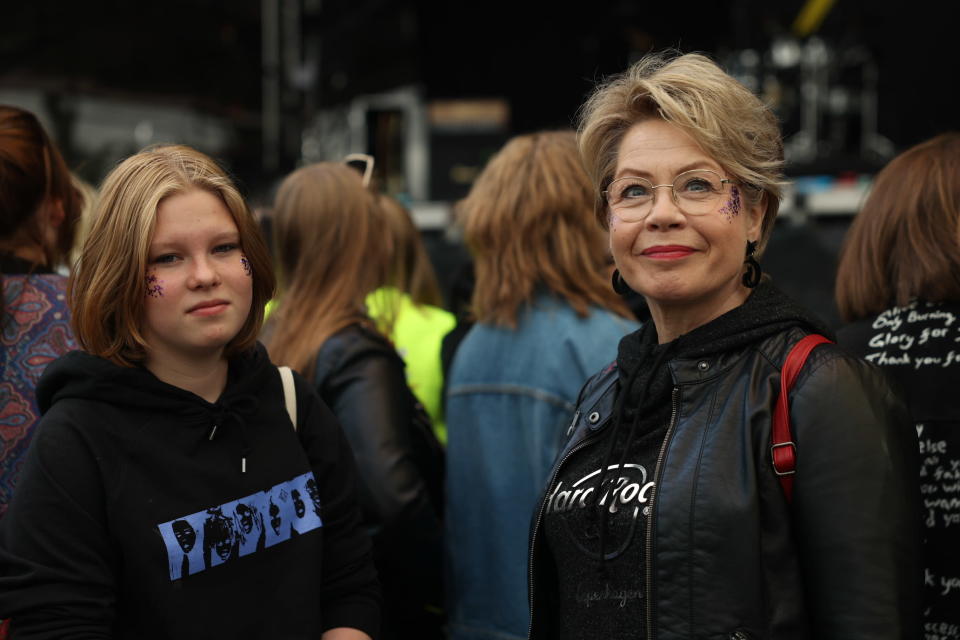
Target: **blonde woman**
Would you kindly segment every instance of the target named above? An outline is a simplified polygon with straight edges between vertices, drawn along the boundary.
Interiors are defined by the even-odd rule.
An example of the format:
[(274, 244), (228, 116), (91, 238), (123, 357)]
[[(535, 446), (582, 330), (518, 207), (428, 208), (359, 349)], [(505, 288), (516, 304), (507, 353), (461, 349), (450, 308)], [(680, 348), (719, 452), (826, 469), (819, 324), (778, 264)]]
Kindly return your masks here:
[(645, 297), (651, 321), (620, 341), (615, 365), (598, 373), (584, 389), (569, 437), (552, 470), (535, 517), (531, 539), (530, 591), (532, 639), (824, 639), (900, 639), (920, 636), (916, 446), (902, 406), (878, 370), (831, 344), (821, 345), (810, 354), (787, 399), (793, 437), (779, 448), (796, 452), (794, 469), (773, 466), (772, 421), (787, 352), (805, 336), (830, 331), (761, 276), (758, 258), (772, 231), (779, 202), (783, 152), (777, 120), (760, 100), (706, 57), (648, 55), (598, 88), (582, 109), (579, 138), (584, 163), (594, 187), (596, 220), (607, 230), (619, 288), (628, 286)]
[(354, 491), (355, 470), (349, 447), (334, 418), (302, 379), (294, 379), (294, 395), (284, 391), (280, 374), (256, 340), (265, 303), (274, 291), (274, 276), (259, 230), (233, 183), (210, 158), (188, 147), (166, 146), (146, 150), (125, 160), (106, 177), (94, 222), (69, 286), (73, 325), (81, 348), (49, 366), (37, 389), (42, 418), (13, 501), (0, 524), (0, 616), (11, 618), (12, 637), (208, 638), (322, 638), (326, 640), (368, 640), (376, 634), (379, 616), (376, 578)]
[(289, 175), (279, 187), (273, 212), (273, 236), (281, 274), (282, 292), (279, 304), (271, 316), (267, 343), (274, 362), (291, 366), (309, 379), (340, 421), (354, 450), (360, 472), (360, 491), (365, 525), (373, 536), (375, 560), (384, 595), (384, 638), (439, 636), (439, 609), (442, 604), (440, 526), (443, 454), (427, 419), (406, 384), (403, 361), (369, 316), (365, 306), (366, 295), (387, 281), (390, 257), (389, 237), (378, 202), (354, 169), (339, 163), (319, 163), (302, 168)]
[(477, 322), (459, 345), (450, 370), (447, 401), (448, 446), (447, 523), (451, 633), (452, 638), (523, 638), (527, 632), (526, 567), (529, 516), (571, 417), (579, 389), (591, 373), (614, 358), (616, 341), (637, 327), (609, 284), (603, 235), (592, 218), (592, 191), (580, 163), (573, 132), (545, 132), (514, 138), (492, 158), (460, 206), (466, 242), (474, 258), (476, 279), (471, 308)]

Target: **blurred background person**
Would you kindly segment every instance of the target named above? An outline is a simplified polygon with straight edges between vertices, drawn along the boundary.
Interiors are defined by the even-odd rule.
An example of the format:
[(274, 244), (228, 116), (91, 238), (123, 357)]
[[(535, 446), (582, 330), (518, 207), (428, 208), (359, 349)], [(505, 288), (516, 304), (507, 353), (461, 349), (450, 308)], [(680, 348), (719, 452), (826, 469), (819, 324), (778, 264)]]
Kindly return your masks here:
[(447, 402), (448, 447), (447, 520), (448, 596), (452, 638), (525, 638), (527, 631), (527, 545), (530, 514), (571, 419), (578, 393), (587, 377), (614, 359), (618, 340), (636, 327), (605, 273), (605, 239), (592, 214), (593, 191), (580, 163), (574, 132), (557, 131), (515, 137), (491, 159), (459, 208), (466, 242), (474, 258), (476, 282), (471, 306), (476, 321), (456, 350), (450, 373)]
[(438, 614), (442, 604), (441, 528), (443, 453), (427, 418), (406, 383), (403, 361), (367, 313), (365, 300), (369, 293), (387, 283), (390, 266), (389, 235), (376, 196), (364, 186), (360, 174), (342, 163), (317, 163), (292, 172), (280, 185), (273, 210), (274, 253), (280, 266), (281, 294), (264, 337), (274, 363), (290, 366), (309, 379), (339, 419), (356, 456), (361, 482), (360, 493), (365, 522), (373, 537), (375, 561), (383, 590), (383, 638), (439, 637), (441, 618)]
[(368, 295), (366, 302), (370, 314), (380, 329), (391, 341), (405, 363), (407, 383), (430, 417), (437, 437), (444, 444), (446, 440), (446, 430), (443, 418), (441, 396), (443, 385), (443, 373), (441, 367), (441, 343), (445, 335), (452, 330), (456, 323), (454, 316), (443, 308), (443, 300), (434, 270), (420, 234), (408, 210), (395, 199), (381, 194), (378, 198), (390, 244), (390, 256), (386, 284)]
[(39, 413), (35, 398), (35, 387), (46, 365), (68, 351), (76, 348), (66, 301), (66, 277), (54, 273), (72, 249), (75, 226), (84, 200), (72, 183), (70, 173), (60, 153), (33, 114), (17, 107), (0, 105), (0, 264), (2, 341), (0, 351), (0, 518), (10, 501)]
[(887, 371), (902, 386), (920, 440), (926, 581), (923, 624), (927, 638), (951, 637), (960, 626), (960, 547), (955, 543), (960, 519), (960, 506), (956, 499), (960, 486), (960, 381), (960, 133), (946, 133), (919, 144), (901, 154), (878, 174), (870, 192), (848, 233), (843, 246), (836, 282), (837, 305), (844, 319), (851, 323), (839, 332), (839, 343)]

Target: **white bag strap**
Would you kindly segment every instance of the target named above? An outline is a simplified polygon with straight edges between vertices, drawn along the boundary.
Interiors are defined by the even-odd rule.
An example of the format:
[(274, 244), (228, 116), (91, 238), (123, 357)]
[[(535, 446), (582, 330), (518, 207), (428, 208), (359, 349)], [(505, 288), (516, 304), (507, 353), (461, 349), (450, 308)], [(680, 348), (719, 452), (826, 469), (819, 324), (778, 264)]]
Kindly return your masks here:
[(285, 407), (295, 431), (298, 429), (295, 385), (290, 367), (284, 366), (278, 367), (281, 378), (284, 395)]

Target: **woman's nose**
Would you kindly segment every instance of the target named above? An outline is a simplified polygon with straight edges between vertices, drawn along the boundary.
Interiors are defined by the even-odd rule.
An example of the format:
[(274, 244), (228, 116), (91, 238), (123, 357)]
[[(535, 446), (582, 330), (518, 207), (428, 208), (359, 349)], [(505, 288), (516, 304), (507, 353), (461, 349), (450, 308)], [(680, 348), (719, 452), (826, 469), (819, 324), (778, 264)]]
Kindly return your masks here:
[(659, 185), (660, 189), (656, 189), (650, 209), (644, 221), (648, 227), (656, 229), (681, 225), (686, 222), (686, 218), (675, 202), (671, 185)]

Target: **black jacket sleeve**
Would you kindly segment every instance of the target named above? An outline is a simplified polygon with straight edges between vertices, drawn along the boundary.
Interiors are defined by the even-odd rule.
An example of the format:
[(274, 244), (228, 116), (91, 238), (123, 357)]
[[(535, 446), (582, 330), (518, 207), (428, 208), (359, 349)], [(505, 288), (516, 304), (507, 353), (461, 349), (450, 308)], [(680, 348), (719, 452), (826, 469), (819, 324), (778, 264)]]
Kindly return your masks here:
[(325, 346), (318, 357), (332, 359), (319, 365), (328, 367), (328, 372), (320, 382), (321, 395), (339, 419), (356, 458), (361, 481), (360, 491), (365, 523), (373, 536), (375, 559), (385, 594), (390, 594), (389, 608), (420, 608), (424, 603), (438, 605), (442, 602), (442, 527), (437, 507), (431, 499), (427, 464), (417, 452), (412, 429), (413, 398), (406, 386), (402, 361), (387, 343), (382, 344), (363, 333), (340, 335), (340, 344)]
[(356, 628), (375, 638), (378, 634), (380, 614), (380, 594), (372, 557), (370, 540), (363, 528), (356, 487), (357, 472), (352, 453), (336, 418), (305, 381), (297, 375), (298, 412), (300, 437), (316, 479), (320, 496), (324, 535), (322, 559), (321, 617), (324, 630), (339, 627)]
[(65, 402), (43, 417), (30, 449), (14, 498), (5, 516), (0, 522), (0, 618), (11, 617), (13, 637), (27, 639), (110, 638), (115, 617), (117, 558), (106, 527), (106, 492), (95, 458), (79, 430), (68, 417), (69, 407)]
[(916, 433), (899, 398), (891, 390), (880, 370), (833, 347), (821, 347), (812, 355), (792, 392), (791, 415), (798, 453), (793, 506), (807, 602), (811, 615), (812, 637), (827, 639), (901, 639), (918, 637), (921, 583), (920, 552), (919, 463)]

